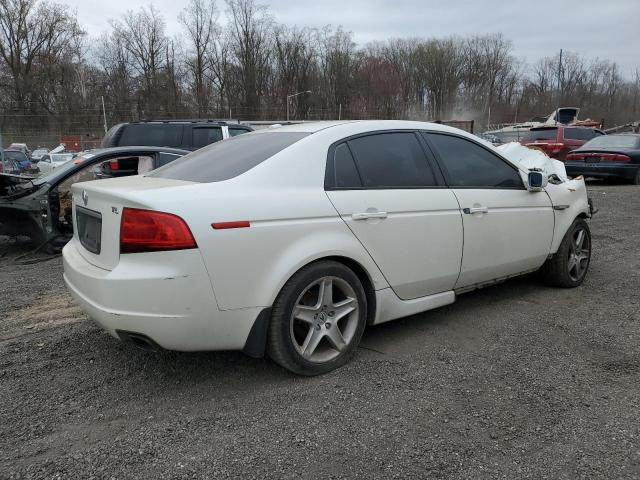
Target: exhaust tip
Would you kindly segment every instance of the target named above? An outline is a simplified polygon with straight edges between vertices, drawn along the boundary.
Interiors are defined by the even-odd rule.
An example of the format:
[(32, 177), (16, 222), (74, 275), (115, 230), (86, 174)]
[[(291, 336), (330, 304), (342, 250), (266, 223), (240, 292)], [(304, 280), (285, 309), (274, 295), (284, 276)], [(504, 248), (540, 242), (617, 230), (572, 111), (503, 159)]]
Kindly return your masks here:
[(147, 351), (153, 351), (157, 352), (163, 350), (158, 344), (149, 337), (143, 334), (132, 332), (120, 330), (116, 330), (116, 333), (121, 340), (121, 341), (132, 344), (138, 348)]

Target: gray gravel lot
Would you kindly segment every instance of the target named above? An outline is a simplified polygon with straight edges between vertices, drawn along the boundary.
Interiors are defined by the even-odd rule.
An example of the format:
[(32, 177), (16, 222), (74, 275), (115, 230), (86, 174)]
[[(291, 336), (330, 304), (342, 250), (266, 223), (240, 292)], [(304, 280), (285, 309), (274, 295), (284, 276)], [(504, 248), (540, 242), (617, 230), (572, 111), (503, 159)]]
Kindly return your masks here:
[(93, 325), (71, 302), (62, 282), (60, 258), (18, 268), (11, 259), (31, 248), (26, 243), (0, 242), (0, 263), (0, 478), (451, 478), (640, 478), (640, 187), (591, 183), (589, 191), (600, 211), (592, 223), (594, 256), (589, 276), (581, 289), (561, 290), (543, 287), (531, 276), (462, 296), (451, 306), (369, 329), (353, 362), (336, 372), (317, 378), (297, 378), (266, 360), (252, 360), (239, 353), (148, 353), (120, 343)]

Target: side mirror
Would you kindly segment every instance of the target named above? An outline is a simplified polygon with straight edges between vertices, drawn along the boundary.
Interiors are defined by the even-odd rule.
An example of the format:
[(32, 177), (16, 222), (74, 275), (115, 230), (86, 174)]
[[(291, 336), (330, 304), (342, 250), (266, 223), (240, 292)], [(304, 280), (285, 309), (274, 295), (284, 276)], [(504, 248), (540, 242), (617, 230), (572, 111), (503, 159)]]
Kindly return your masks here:
[(527, 189), (531, 192), (538, 192), (543, 190), (547, 186), (548, 180), (546, 175), (541, 171), (533, 170), (528, 173), (527, 185)]

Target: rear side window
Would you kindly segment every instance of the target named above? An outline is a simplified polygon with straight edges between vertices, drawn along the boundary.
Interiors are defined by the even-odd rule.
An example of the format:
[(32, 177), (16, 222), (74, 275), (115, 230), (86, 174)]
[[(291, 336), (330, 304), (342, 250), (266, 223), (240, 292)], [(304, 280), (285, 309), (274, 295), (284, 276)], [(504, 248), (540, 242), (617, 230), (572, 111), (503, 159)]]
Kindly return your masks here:
[(247, 171), (308, 135), (310, 133), (294, 132), (271, 132), (262, 134), (242, 135), (209, 145), (185, 156), (149, 174), (148, 176), (198, 182), (215, 182), (231, 179)]
[(449, 135), (428, 133), (427, 137), (436, 150), (438, 154), (450, 186), (454, 188), (458, 187), (475, 188), (498, 188), (502, 189), (523, 188), (523, 184), (518, 171), (502, 159), (488, 150), (466, 139)]
[(395, 132), (370, 135), (349, 140), (348, 144), (353, 156), (364, 187), (369, 188), (415, 188), (436, 186), (435, 178), (416, 134), (412, 132)]
[(229, 134), (231, 137), (250, 132), (250, 130), (243, 128), (233, 127), (229, 127), (228, 126)]
[(596, 135), (595, 131), (590, 129), (584, 128), (564, 128), (564, 139), (585, 140), (589, 140), (595, 137)]
[(343, 143), (337, 146), (333, 152), (333, 158), (329, 158), (325, 182), (325, 186), (329, 188), (346, 189), (357, 189), (362, 188), (362, 183), (359, 175), (352, 155), (347, 144)]
[(147, 124), (130, 124), (125, 126), (119, 144), (121, 146), (150, 146), (179, 147), (182, 143), (183, 124), (159, 124), (149, 123)]
[(557, 140), (557, 128), (546, 128), (544, 129), (539, 129), (531, 130), (524, 135), (523, 140), (533, 141), (540, 140)]
[(211, 128), (207, 127), (199, 127), (197, 128), (193, 128), (192, 132), (192, 147), (198, 149), (208, 145), (219, 141), (223, 139), (222, 129), (219, 127), (215, 127)]

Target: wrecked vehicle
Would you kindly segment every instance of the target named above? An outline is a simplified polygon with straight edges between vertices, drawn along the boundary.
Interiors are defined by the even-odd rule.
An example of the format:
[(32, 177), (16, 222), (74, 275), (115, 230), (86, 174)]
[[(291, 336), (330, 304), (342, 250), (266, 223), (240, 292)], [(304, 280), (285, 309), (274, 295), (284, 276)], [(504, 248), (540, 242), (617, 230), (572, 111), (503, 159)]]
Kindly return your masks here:
[(115, 337), (145, 348), (162, 348), (182, 351), (239, 350), (256, 357), (268, 354), (275, 363), (302, 375), (318, 375), (338, 368), (351, 358), (366, 327), (453, 303), (457, 295), (537, 270), (548, 285), (566, 288), (578, 287), (586, 277), (591, 256), (590, 209), (583, 179), (563, 180), (561, 166), (544, 156), (538, 167), (526, 157), (539, 154), (526, 148), (520, 161), (511, 160), (518, 152), (506, 156), (469, 133), (439, 124), (403, 121), (346, 121), (306, 123), (261, 130), (210, 145), (147, 175), (74, 185), (73, 208), (77, 231), (63, 249), (64, 278), (71, 295), (94, 320)]
[(38, 177), (1, 173), (0, 178), (0, 235), (18, 236), (23, 235), (30, 237), (36, 245), (49, 252), (56, 251), (66, 243), (73, 233), (73, 226), (71, 208), (71, 184), (115, 176), (135, 175), (145, 173), (168, 163), (188, 153), (184, 150), (160, 147), (120, 147), (91, 151), (65, 163), (45, 175)]

